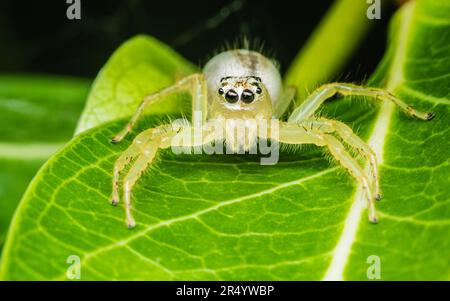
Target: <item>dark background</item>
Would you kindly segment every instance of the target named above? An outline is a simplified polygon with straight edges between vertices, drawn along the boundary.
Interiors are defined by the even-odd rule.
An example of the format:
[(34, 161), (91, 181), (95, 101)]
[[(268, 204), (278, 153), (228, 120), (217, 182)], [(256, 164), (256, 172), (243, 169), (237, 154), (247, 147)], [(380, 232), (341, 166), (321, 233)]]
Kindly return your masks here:
[[(81, 0), (82, 13), (81, 20), (68, 20), (66, 16), (67, 0), (39, 1), (28, 1), (0, 0), (0, 72), (22, 72), (60, 74), (93, 78), (115, 49), (123, 42), (134, 35), (142, 33), (154, 36), (171, 46), (196, 64), (202, 65), (209, 56), (229, 42), (246, 35), (251, 40), (264, 41), (265, 47), (280, 63), (284, 72), (330, 5), (332, 0), (310, 1), (239, 0), (229, 1), (218, 0), (202, 1), (195, 0), (177, 1), (160, 0), (156, 1), (128, 0), (106, 1)], [(338, 79), (353, 80), (361, 80), (371, 74), (384, 53), (388, 21), (395, 7), (391, 5), (383, 8), (383, 18), (379, 20), (345, 70), (338, 75)], [(333, 55), (332, 48), (329, 55)]]

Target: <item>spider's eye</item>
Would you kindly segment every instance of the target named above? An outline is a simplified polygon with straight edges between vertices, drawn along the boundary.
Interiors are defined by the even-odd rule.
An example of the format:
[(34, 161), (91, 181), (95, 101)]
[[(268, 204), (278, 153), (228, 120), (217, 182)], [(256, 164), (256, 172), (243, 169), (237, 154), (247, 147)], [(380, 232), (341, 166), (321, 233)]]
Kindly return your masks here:
[(225, 95), (225, 100), (229, 103), (236, 103), (238, 100), (238, 95), (235, 90), (228, 90)]
[(218, 89), (218, 94), (221, 95), (224, 93), (224, 90), (221, 88)]
[(261, 94), (262, 93), (262, 89), (259, 87), (257, 87), (256, 92), (257, 94)]
[(251, 103), (254, 99), (254, 93), (250, 90), (246, 89), (242, 92), (241, 99), (244, 103)]

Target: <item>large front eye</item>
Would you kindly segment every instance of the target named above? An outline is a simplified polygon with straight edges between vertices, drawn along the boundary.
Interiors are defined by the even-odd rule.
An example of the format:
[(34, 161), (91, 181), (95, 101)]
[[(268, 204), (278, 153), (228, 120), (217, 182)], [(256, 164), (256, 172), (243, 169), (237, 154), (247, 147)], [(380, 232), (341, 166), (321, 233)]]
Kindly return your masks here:
[(246, 89), (242, 92), (241, 99), (244, 103), (249, 103), (253, 102), (254, 98), (254, 93), (250, 90)]
[(238, 96), (237, 92), (234, 90), (228, 90), (225, 95), (225, 98), (228, 103), (235, 103), (237, 102), (239, 97)]

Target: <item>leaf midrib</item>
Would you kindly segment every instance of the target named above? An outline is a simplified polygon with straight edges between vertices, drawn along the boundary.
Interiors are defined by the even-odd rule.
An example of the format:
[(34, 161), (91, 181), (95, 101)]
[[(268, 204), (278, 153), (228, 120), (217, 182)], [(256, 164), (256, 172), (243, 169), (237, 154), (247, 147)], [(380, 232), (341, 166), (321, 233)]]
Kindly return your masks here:
[[(335, 247), (331, 261), (322, 279), (323, 280), (339, 281), (344, 280), (343, 275), (351, 254), (353, 245), (361, 223), (363, 213), (367, 206), (364, 201), (362, 185), (359, 185), (352, 197), (353, 201), (344, 223), (344, 227)], [(396, 34), (397, 39), (392, 39), (398, 41), (394, 54), (391, 60), (391, 65), (388, 72), (388, 78), (385, 89), (393, 93), (404, 81), (403, 68), (406, 58), (408, 40), (410, 28), (413, 22), (414, 10), (416, 3), (413, 1), (404, 5), (400, 16), (400, 29)], [(384, 101), (377, 115), (372, 132), (367, 142), (372, 148), (376, 155), (380, 166), (383, 162), (383, 152), (390, 125), (395, 107), (391, 102)], [(368, 170), (368, 165), (366, 165), (364, 170)]]

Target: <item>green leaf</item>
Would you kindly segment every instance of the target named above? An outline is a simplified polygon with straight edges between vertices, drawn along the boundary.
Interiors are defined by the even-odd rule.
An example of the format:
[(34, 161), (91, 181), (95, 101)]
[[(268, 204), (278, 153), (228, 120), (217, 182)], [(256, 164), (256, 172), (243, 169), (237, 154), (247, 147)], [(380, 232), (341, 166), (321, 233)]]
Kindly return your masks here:
[[(100, 72), (94, 83), (85, 108), (78, 124), (76, 132), (79, 133), (85, 130), (114, 119), (131, 115), (142, 100), (144, 96), (163, 88), (195, 71), (195, 67), (171, 49), (154, 38), (146, 36), (136, 36), (125, 43), (116, 51)], [(186, 101), (182, 97), (158, 105), (148, 110), (148, 113), (159, 114), (178, 112), (181, 105), (185, 105)]]
[[(450, 263), (450, 208), (448, 183), (450, 179), (448, 107), (449, 103), (450, 32), (448, 19), (450, 7), (445, 1), (424, 0), (408, 3), (395, 17), (391, 25), (390, 47), (379, 69), (373, 77), (373, 82), (393, 92), (419, 109), (436, 111), (437, 115), (433, 121), (423, 122), (401, 115), (393, 105), (384, 102), (379, 109), (355, 105), (356, 101), (342, 101), (328, 106), (327, 112), (349, 122), (373, 147), (382, 163), (381, 170), (384, 199), (377, 205), (381, 223), (373, 225), (368, 222), (359, 189), (340, 166), (330, 165), (316, 147), (298, 154), (281, 154), (279, 164), (272, 166), (260, 166), (258, 156), (239, 156), (175, 155), (169, 150), (160, 151), (158, 161), (141, 177), (134, 190), (136, 229), (128, 230), (125, 225), (123, 208), (110, 206), (112, 171), (114, 161), (130, 142), (132, 137), (118, 145), (110, 145), (109, 140), (124, 124), (124, 120), (111, 122), (82, 133), (44, 165), (28, 189), (16, 216), (5, 247), (0, 270), (2, 279), (66, 279), (67, 258), (73, 254), (81, 258), (81, 279), (367, 279), (368, 259), (378, 256), (381, 264), (381, 279), (448, 279)], [(158, 123), (156, 116), (141, 123), (137, 132)]]
[[(285, 83), (298, 86), (297, 94), (298, 100), (302, 100), (308, 93), (319, 85), (325, 83), (331, 79), (335, 78), (337, 73), (341, 71), (367, 35), (370, 29), (376, 22), (367, 18), (366, 12), (368, 8), (367, 2), (359, 0), (335, 0), (328, 11), (295, 58), (285, 76)], [(317, 68), (317, 62), (326, 67)], [(383, 6), (389, 2), (383, 1)], [(334, 51), (330, 56), (330, 49)]]
[(40, 75), (0, 75), (0, 209), (0, 246), (2, 244), (13, 213), (28, 184), (39, 168), (53, 153), (72, 137), (74, 129), (88, 91), (89, 81), (79, 79), (55, 77)]

